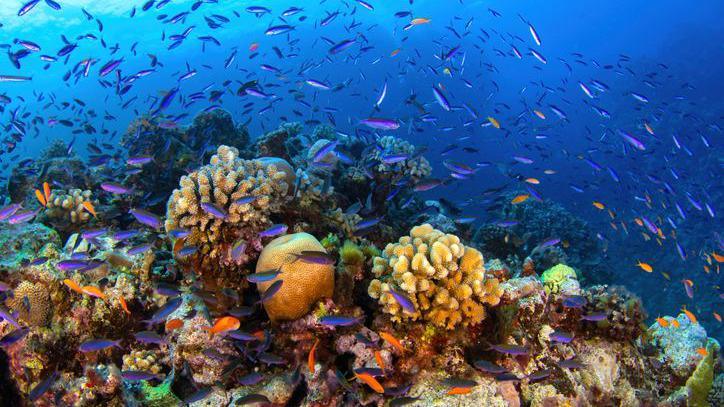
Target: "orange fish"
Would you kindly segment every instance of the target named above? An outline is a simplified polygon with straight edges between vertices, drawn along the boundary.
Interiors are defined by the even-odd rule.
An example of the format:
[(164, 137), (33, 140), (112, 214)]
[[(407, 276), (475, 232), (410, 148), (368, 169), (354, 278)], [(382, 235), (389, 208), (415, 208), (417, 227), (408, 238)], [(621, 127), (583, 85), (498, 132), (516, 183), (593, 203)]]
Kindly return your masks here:
[(720, 323), (722, 322), (722, 317), (716, 312), (712, 312), (713, 315), (716, 320)]
[(311, 375), (315, 373), (316, 355), (315, 357), (316, 349), (316, 348), (319, 343), (319, 339), (316, 339), (316, 340), (309, 352), (308, 359), (308, 367), (310, 371)]
[(636, 265), (646, 272), (651, 273), (653, 270), (652, 266), (647, 263), (643, 263), (639, 261), (638, 262)]
[(376, 350), (375, 352), (374, 350), (374, 356), (377, 364), (379, 368), (383, 370), (385, 369), (385, 365), (381, 355), (380, 351)]
[(119, 296), (119, 302), (121, 306), (121, 307), (126, 314), (130, 315), (131, 313), (124, 298), (121, 296)]
[(82, 292), (87, 295), (94, 297), (99, 298), (105, 301), (106, 300), (106, 296), (100, 289), (100, 288), (93, 286), (83, 286), (82, 288)]
[(217, 319), (213, 327), (205, 327), (202, 329), (208, 330), (212, 335), (226, 332), (236, 330), (240, 327), (240, 320), (232, 316), (225, 316)]
[(720, 263), (724, 262), (724, 256), (720, 255), (715, 252), (712, 252), (712, 255), (717, 262)]
[(431, 20), (427, 18), (416, 18), (412, 20), (411, 20), (410, 24), (414, 26), (425, 24), (427, 24), (431, 22)]
[(253, 43), (251, 43), (249, 47), (249, 51), (253, 52), (257, 50), (259, 47), (259, 43), (255, 42)]
[(35, 193), (36, 197), (43, 207), (47, 207), (47, 200), (39, 189), (35, 189)]
[(453, 387), (445, 394), (450, 395), (463, 395), (471, 393), (473, 388), (471, 387)]
[(702, 347), (697, 349), (696, 348), (696, 352), (700, 355), (704, 357), (708, 355), (708, 352), (706, 348)]
[(355, 373), (356, 378), (362, 381), (375, 391), (375, 392), (380, 393), (384, 393), (384, 388), (379, 382), (376, 378), (367, 373), (361, 373), (359, 374)]
[(83, 290), (77, 283), (70, 279), (66, 279), (62, 281), (65, 283), (64, 284), (70, 288), (72, 290), (80, 294), (84, 294)]
[(594, 205), (597, 209), (601, 210), (605, 209), (605, 205), (602, 203), (597, 201), (593, 201), (593, 207)]
[(43, 192), (47, 203), (48, 201), (49, 203), (50, 199), (51, 190), (49, 185), (48, 182), (43, 182)]
[(680, 324), (678, 320), (676, 319), (672, 319), (671, 324), (674, 328), (679, 328), (680, 326)]
[(697, 324), (697, 319), (695, 315), (691, 312), (686, 309), (687, 308), (682, 308), (682, 310), (687, 317), (693, 324)]
[(643, 226), (643, 221), (641, 219), (637, 218), (634, 219), (637, 225), (639, 226)]
[(525, 194), (521, 194), (512, 199), (511, 204), (518, 204), (523, 202), (527, 200), (530, 196), (531, 195)]
[(500, 122), (496, 119), (492, 117), (488, 116), (487, 119), (496, 129), (500, 129), (501, 127), (501, 126)]
[(95, 217), (96, 217), (96, 212), (94, 207), (92, 203), (88, 201), (83, 201), (82, 204), (84, 208), (85, 209)]
[(534, 110), (533, 113), (541, 119), (544, 120), (546, 119), (546, 116), (542, 112), (538, 110)]
[(536, 185), (540, 184), (540, 181), (538, 179), (534, 178), (527, 178), (525, 181), (525, 182)]
[(401, 50), (402, 49), (398, 48), (394, 50), (390, 53), (390, 57), (394, 57), (399, 54), (399, 53)]
[(657, 318), (656, 319), (657, 323), (663, 328), (665, 328), (669, 326), (669, 322), (664, 318), (659, 317)]
[(183, 320), (182, 320), (178, 318), (174, 318), (166, 322), (165, 327), (165, 331), (167, 332), (171, 332), (183, 326), (184, 324)]
[(175, 241), (173, 247), (173, 251), (174, 255), (178, 255), (178, 253), (184, 246), (185, 242), (185, 238), (180, 238)]
[(399, 340), (392, 335), (386, 332), (380, 332), (379, 334), (381, 338), (388, 342), (390, 344), (401, 352), (404, 353), (405, 350), (403, 346)]

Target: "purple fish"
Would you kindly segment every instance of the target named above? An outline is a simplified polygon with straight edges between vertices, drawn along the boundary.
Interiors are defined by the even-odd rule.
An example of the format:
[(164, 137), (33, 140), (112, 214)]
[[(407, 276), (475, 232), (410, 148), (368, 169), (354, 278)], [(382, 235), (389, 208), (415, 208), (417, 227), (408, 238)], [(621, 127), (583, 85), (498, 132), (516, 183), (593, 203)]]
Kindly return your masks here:
[(392, 119), (376, 118), (368, 118), (360, 121), (360, 124), (363, 124), (371, 128), (379, 130), (395, 130), (400, 127), (400, 123), (396, 120)]
[(257, 356), (259, 361), (268, 365), (283, 365), (287, 363), (287, 361), (283, 358), (277, 355), (272, 354), (267, 352), (262, 352)]
[(182, 228), (178, 228), (180, 229), (174, 229), (168, 232), (168, 234), (171, 238), (175, 239), (179, 239), (184, 238), (190, 235), (191, 231), (188, 229)]
[(374, 218), (372, 219), (368, 219), (361, 221), (355, 225), (354, 229), (355, 231), (370, 228), (378, 224), (381, 220), (381, 218)]
[(362, 317), (353, 317), (338, 315), (332, 316), (324, 316), (319, 319), (319, 323), (323, 325), (330, 326), (341, 326), (346, 327), (354, 325), (362, 321)]
[(579, 361), (574, 358), (563, 360), (557, 363), (559, 367), (567, 369), (580, 369), (584, 367), (585, 367), (585, 365)]
[(119, 231), (113, 234), (112, 236), (113, 240), (120, 241), (118, 242), (123, 241), (131, 238), (136, 236), (139, 232), (138, 230), (127, 230), (125, 231)]
[(538, 244), (538, 248), (541, 249), (549, 247), (554, 246), (561, 242), (561, 238), (550, 238)]
[(131, 256), (135, 256), (136, 255), (141, 254), (149, 250), (153, 247), (153, 244), (149, 243), (145, 244), (143, 244), (129, 248), (126, 253)]
[(247, 386), (253, 386), (259, 383), (264, 380), (264, 376), (261, 374), (257, 372), (252, 372), (244, 376), (239, 377), (238, 381), (240, 385)]
[(530, 382), (533, 383), (543, 380), (551, 375), (552, 371), (549, 369), (543, 369), (538, 371), (534, 372), (527, 376)]
[(161, 218), (143, 209), (130, 209), (129, 213), (140, 223), (158, 230), (162, 224)]
[(531, 159), (526, 157), (518, 156), (513, 156), (513, 159), (518, 162), (524, 164), (531, 164), (535, 161)]
[(429, 190), (433, 189), (442, 184), (442, 181), (438, 179), (425, 179), (420, 181), (413, 187), (414, 191), (419, 192), (429, 191)]
[(549, 334), (549, 339), (554, 342), (565, 343), (569, 343), (574, 339), (574, 335), (571, 333), (557, 330)]
[(493, 344), (490, 348), (500, 353), (512, 355), (528, 355), (529, 351), (528, 347), (524, 346), (505, 344), (498, 344), (500, 345)]
[(1, 306), (0, 307), (0, 318), (1, 318), (20, 330), (21, 327), (17, 320), (16, 321), (16, 316), (14, 315), (8, 310)]
[(133, 334), (135, 338), (138, 342), (145, 343), (149, 343), (161, 345), (167, 344), (166, 343), (165, 339), (155, 332), (151, 331), (141, 331)]
[(276, 26), (272, 26), (268, 28), (265, 32), (265, 35), (270, 36), (272, 36), (286, 33), (294, 29), (295, 28), (289, 25), (278, 25)]
[(271, 299), (280, 289), (283, 283), (283, 280), (277, 280), (268, 287), (264, 292), (261, 297), (259, 302), (263, 303)]
[(584, 315), (580, 318), (583, 320), (595, 322), (606, 320), (608, 316), (606, 312), (595, 312), (593, 313)]
[(4, 347), (9, 346), (21, 340), (30, 332), (30, 328), (19, 328), (21, 329), (16, 329), (3, 336), (0, 340), (0, 347)]
[(261, 272), (248, 275), (246, 278), (248, 282), (254, 283), (258, 283), (270, 281), (276, 278), (280, 273), (277, 269), (273, 271)]
[(240, 261), (242, 257), (245, 253), (247, 246), (247, 244), (245, 240), (242, 239), (238, 239), (234, 244), (231, 249), (231, 255), (232, 259), (236, 262)]
[(632, 146), (641, 151), (642, 151), (646, 150), (645, 145), (639, 140), (628, 132), (622, 130), (618, 130), (619, 135), (628, 143)]
[(29, 392), (28, 397), (33, 402), (40, 398), (44, 394), (49, 390), (58, 378), (60, 374), (56, 371), (54, 371), (42, 380)]
[(272, 237), (287, 233), (288, 227), (286, 224), (276, 224), (274, 225), (273, 225), (269, 228), (259, 233), (259, 237)]
[(18, 224), (23, 223), (29, 221), (39, 213), (39, 210), (36, 211), (29, 210), (23, 211), (16, 212), (8, 218), (8, 223), (13, 224)]
[(381, 161), (385, 164), (393, 164), (403, 162), (409, 158), (409, 155), (405, 154), (393, 154), (389, 155), (386, 155), (381, 157)]
[(144, 371), (132, 370), (122, 371), (121, 375), (124, 380), (133, 381), (151, 380), (160, 378), (159, 376), (150, 372)]
[(152, 315), (151, 319), (145, 322), (153, 324), (164, 321), (171, 314), (182, 304), (183, 300), (180, 296), (170, 299)]
[(225, 220), (228, 218), (228, 212), (224, 209), (212, 203), (205, 202), (200, 204), (201, 208), (207, 213), (218, 219)]
[(251, 195), (249, 196), (244, 196), (234, 201), (235, 206), (236, 205), (240, 205), (249, 204), (253, 202), (259, 198), (259, 196), (255, 196)]
[(126, 161), (127, 164), (132, 165), (144, 165), (153, 161), (153, 157), (149, 156), (135, 156), (133, 157), (129, 157)]
[(328, 52), (331, 54), (337, 54), (349, 48), (354, 45), (356, 41), (352, 39), (346, 39), (337, 43), (331, 47), (329, 48)]
[(474, 362), (474, 367), (484, 372), (494, 374), (499, 374), (508, 372), (508, 369), (501, 367), (496, 364), (483, 360), (479, 360)]
[(26, 14), (34, 8), (40, 1), (41, 0), (31, 0), (23, 5), (19, 10), (17, 14), (18, 16), (22, 16)]
[(103, 77), (107, 75), (117, 68), (123, 61), (122, 57), (121, 59), (117, 60), (112, 60), (103, 65), (100, 70), (99, 73), (100, 76)]
[(320, 148), (314, 155), (312, 160), (314, 163), (318, 163), (324, 159), (326, 155), (332, 152), (340, 142), (338, 140), (334, 140), (329, 142)]
[(126, 187), (120, 184), (108, 182), (109, 183), (103, 183), (102, 182), (101, 187), (104, 191), (115, 194), (128, 194), (132, 192), (132, 189)]
[(397, 302), (406, 312), (411, 313), (415, 313), (416, 311), (415, 307), (411, 299), (404, 294), (397, 291), (393, 289), (390, 289), (389, 292)]
[(294, 262), (295, 261), (301, 261), (307, 263), (317, 264), (324, 265), (333, 265), (336, 261), (335, 257), (329, 254), (324, 251), (303, 251), (298, 254), (294, 254), (295, 258)]
[(79, 350), (84, 353), (98, 351), (106, 349), (112, 347), (117, 347), (121, 348), (120, 343), (120, 339), (115, 341), (107, 339), (94, 339), (82, 343), (79, 347)]
[(235, 331), (227, 331), (226, 336), (239, 341), (248, 342), (258, 341), (260, 339), (258, 338), (252, 334), (247, 332), (238, 330), (233, 330)]
[(198, 252), (198, 246), (192, 245), (188, 246), (185, 246), (180, 249), (177, 253), (178, 257), (186, 257), (191, 256)]
[(89, 262), (85, 260), (74, 260), (62, 260), (56, 263), (56, 267), (62, 271), (75, 271), (79, 270), (84, 269), (89, 266)]
[(567, 308), (582, 308), (587, 302), (586, 298), (582, 296), (574, 295), (572, 295), (567, 297), (563, 300), (562, 305)]
[(10, 204), (0, 209), (0, 221), (3, 221), (7, 219), (13, 215), (21, 208), (21, 204)]
[(446, 111), (450, 111), (451, 109), (449, 102), (441, 90), (434, 86), (433, 85), (432, 91), (433, 89), (433, 94), (439, 105)]

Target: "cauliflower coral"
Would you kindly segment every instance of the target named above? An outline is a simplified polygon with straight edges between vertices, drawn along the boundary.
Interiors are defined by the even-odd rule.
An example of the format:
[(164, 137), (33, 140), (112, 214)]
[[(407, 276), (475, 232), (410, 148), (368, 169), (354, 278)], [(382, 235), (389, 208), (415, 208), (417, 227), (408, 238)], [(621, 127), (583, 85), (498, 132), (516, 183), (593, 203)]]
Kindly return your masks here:
[[(444, 233), (428, 224), (412, 227), (409, 236), (402, 236), (398, 242), (388, 244), (380, 257), (375, 257), (373, 261), (373, 272), (377, 278), (372, 280), (368, 288), (368, 294), (382, 305), (384, 312), (390, 314), (395, 322), (423, 320), (447, 329), (453, 329), (459, 324), (466, 326), (480, 323), (485, 317), (485, 305), (494, 306), (499, 303), (502, 290), (496, 278), (486, 278), (483, 257), (478, 250), (464, 245), (457, 236)], [(391, 289), (409, 298), (415, 308), (414, 312), (405, 311), (392, 294)]]
[[(261, 245), (258, 240), (258, 233), (271, 225), (269, 214), (279, 211), (285, 202), (295, 178), (290, 165), (284, 160), (271, 158), (251, 160), (240, 159), (237, 148), (222, 145), (211, 159), (209, 164), (181, 178), (179, 189), (174, 190), (168, 202), (165, 228), (167, 232), (184, 229), (189, 232), (183, 241), (184, 246), (195, 246), (199, 249), (196, 255), (201, 257), (205, 265), (220, 264), (237, 264), (248, 259), (246, 252), (236, 258), (230, 254), (235, 243), (239, 245), (244, 244), (250, 253), (253, 249), (261, 250)], [(204, 204), (211, 204), (217, 213), (212, 213), (204, 208)]]

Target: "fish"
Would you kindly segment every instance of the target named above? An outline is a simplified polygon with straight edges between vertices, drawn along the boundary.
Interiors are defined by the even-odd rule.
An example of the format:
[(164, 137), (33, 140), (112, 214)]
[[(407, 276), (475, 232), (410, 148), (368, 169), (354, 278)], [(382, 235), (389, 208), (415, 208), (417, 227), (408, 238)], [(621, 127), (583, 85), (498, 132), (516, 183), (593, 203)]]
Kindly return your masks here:
[(529, 194), (520, 194), (522, 195), (518, 195), (511, 200), (511, 204), (519, 204), (526, 201), (530, 196)]
[(391, 345), (400, 352), (403, 353), (405, 352), (405, 349), (401, 342), (391, 334), (387, 332), (379, 332), (380, 337)]
[(160, 379), (160, 376), (147, 371), (135, 370), (126, 370), (121, 372), (121, 376), (124, 380), (131, 381), (146, 381), (151, 380)]
[(237, 318), (230, 316), (224, 316), (216, 320), (213, 326), (209, 327), (203, 327), (201, 328), (207, 331), (212, 335), (221, 334), (222, 335), (230, 331), (237, 330), (240, 326), (240, 322)]
[(53, 371), (40, 380), (36, 386), (32, 388), (28, 394), (28, 399), (33, 402), (37, 401), (43, 395), (50, 389), (60, 376), (60, 373), (57, 371)]
[(359, 123), (376, 130), (396, 130), (400, 128), (400, 124), (396, 119), (379, 118), (369, 117), (371, 118), (362, 119)]
[(653, 268), (650, 264), (638, 261), (636, 265), (644, 271), (649, 273), (653, 272)]
[(378, 380), (371, 375), (367, 373), (355, 373), (355, 377), (367, 385), (373, 390), (378, 393), (384, 393), (385, 389), (379, 382)]
[(97, 298), (98, 298), (104, 301), (108, 298), (106, 296), (100, 289), (100, 288), (93, 286), (83, 286), (81, 289), (83, 293), (84, 294)]
[(274, 270), (272, 271), (260, 272), (251, 274), (246, 276), (247, 281), (254, 283), (259, 283), (271, 281), (277, 278), (281, 273), (279, 270)]
[(309, 370), (312, 375), (315, 373), (316, 361), (316, 349), (319, 343), (319, 339), (316, 339), (312, 347), (309, 352), (307, 362)]
[(288, 226), (284, 224), (277, 224), (273, 225), (267, 229), (259, 233), (259, 237), (274, 237), (279, 235), (286, 234), (287, 230), (288, 230)]
[(259, 301), (260, 303), (264, 303), (268, 301), (274, 297), (278, 293), (282, 286), (283, 280), (280, 279), (273, 282), (270, 286), (266, 288)]
[(199, 205), (206, 213), (217, 219), (226, 220), (228, 217), (228, 212), (224, 209), (212, 203), (204, 202)]
[(406, 295), (395, 290), (390, 288), (389, 292), (395, 300), (403, 309), (406, 312), (413, 314), (416, 312), (415, 306), (411, 299)]
[(337, 326), (346, 327), (355, 325), (361, 322), (361, 318), (357, 317), (353, 317), (337, 315), (332, 316), (324, 316), (319, 319), (319, 323), (323, 325), (337, 327)]
[(138, 222), (142, 224), (150, 227), (154, 229), (160, 229), (162, 225), (161, 219), (157, 216), (143, 209), (130, 209), (129, 212)]
[(305, 250), (297, 254), (293, 254), (294, 258), (293, 262), (294, 261), (300, 261), (305, 263), (309, 263), (323, 265), (332, 265), (336, 262), (336, 258), (329, 254), (324, 251)]
[(120, 344), (120, 340), (98, 339), (94, 339), (83, 342), (79, 347), (79, 351), (85, 353), (99, 351), (107, 349), (112, 347), (116, 347), (121, 348)]

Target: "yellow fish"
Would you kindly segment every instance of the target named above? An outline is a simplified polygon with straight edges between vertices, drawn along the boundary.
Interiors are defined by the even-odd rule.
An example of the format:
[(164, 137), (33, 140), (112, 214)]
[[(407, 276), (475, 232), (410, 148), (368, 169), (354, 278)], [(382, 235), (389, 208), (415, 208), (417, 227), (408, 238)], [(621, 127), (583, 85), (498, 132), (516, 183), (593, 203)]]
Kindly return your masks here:
[(534, 178), (527, 178), (525, 181), (525, 182), (536, 185), (540, 184), (540, 181), (538, 179)]
[(534, 114), (540, 118), (540, 119), (545, 120), (546, 118), (546, 116), (542, 112), (538, 110), (534, 110)]
[(602, 203), (597, 201), (593, 201), (593, 206), (600, 210), (601, 210), (605, 209), (605, 205)]
[(500, 122), (494, 118), (489, 116), (487, 119), (496, 129), (500, 129), (501, 127)]
[(427, 18), (416, 18), (412, 20), (411, 20), (410, 24), (414, 26), (425, 24), (427, 24), (431, 22), (431, 20)]
[(653, 270), (652, 266), (647, 263), (645, 263), (638, 261), (638, 263), (636, 265), (645, 271), (651, 273)]
[(511, 203), (514, 204), (518, 204), (523, 202), (527, 200), (530, 196), (531, 195), (525, 194), (521, 194), (512, 199)]

